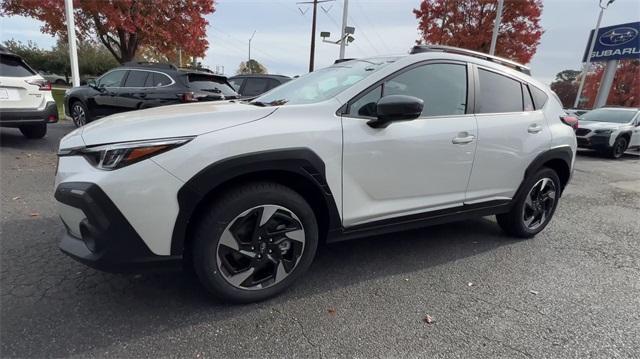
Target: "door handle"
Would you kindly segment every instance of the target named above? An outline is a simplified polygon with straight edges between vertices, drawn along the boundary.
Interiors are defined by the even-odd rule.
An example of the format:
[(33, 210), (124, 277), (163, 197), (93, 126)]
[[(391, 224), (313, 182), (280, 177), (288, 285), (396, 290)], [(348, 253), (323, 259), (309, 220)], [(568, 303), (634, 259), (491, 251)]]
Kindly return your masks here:
[(471, 135), (469, 135), (466, 133), (462, 133), (458, 135), (458, 137), (453, 138), (452, 141), (453, 144), (467, 144), (471, 142), (475, 139), (475, 136)]
[(528, 132), (532, 134), (536, 134), (542, 131), (543, 127), (541, 125), (537, 124), (533, 124), (528, 127)]

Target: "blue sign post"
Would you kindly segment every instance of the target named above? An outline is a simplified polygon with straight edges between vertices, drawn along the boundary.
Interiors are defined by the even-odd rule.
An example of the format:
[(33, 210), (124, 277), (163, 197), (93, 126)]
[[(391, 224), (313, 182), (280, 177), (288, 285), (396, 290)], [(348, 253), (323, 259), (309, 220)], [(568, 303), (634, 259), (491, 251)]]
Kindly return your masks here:
[[(601, 28), (599, 28), (594, 48), (592, 52), (591, 62), (627, 59), (640, 59), (640, 22), (636, 22)], [(592, 30), (589, 37), (582, 61), (586, 63), (590, 44), (593, 38), (594, 31)]]

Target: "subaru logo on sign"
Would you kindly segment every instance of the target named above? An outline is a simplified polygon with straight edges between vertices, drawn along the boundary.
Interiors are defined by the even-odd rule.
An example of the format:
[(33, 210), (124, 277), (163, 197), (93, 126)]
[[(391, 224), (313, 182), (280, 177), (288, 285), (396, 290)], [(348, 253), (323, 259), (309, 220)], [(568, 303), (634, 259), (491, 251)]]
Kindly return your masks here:
[(635, 39), (638, 35), (638, 30), (630, 27), (620, 27), (606, 32), (602, 34), (599, 38), (599, 42), (603, 45), (608, 46), (616, 46), (624, 44), (629, 42)]

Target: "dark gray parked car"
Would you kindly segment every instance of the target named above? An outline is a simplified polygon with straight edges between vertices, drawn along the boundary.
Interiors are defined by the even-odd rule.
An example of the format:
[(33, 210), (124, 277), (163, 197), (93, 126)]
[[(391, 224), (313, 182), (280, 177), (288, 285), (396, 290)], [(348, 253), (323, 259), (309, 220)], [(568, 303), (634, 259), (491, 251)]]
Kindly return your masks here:
[(280, 75), (258, 74), (247, 74), (243, 75), (237, 75), (229, 78), (229, 81), (239, 95), (243, 97), (255, 97), (276, 87), (286, 82), (291, 80), (291, 78), (286, 76)]

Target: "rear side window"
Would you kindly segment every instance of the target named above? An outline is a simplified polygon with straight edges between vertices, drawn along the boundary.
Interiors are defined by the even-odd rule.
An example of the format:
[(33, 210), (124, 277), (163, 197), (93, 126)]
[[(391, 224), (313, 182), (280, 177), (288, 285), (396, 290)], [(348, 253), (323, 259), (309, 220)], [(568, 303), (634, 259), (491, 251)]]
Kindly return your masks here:
[(477, 100), (477, 104), (476, 113), (494, 113), (517, 112), (523, 111), (523, 100), (521, 83), (508, 77), (489, 71), (478, 69), (479, 79), (479, 91), (476, 92)]
[(167, 75), (160, 73), (156, 72), (152, 72), (147, 78), (145, 83), (145, 87), (157, 87), (171, 85), (172, 81)]
[(22, 60), (16, 57), (10, 56), (0, 56), (0, 76), (9, 77), (28, 77), (36, 74), (29, 68), (26, 65)]
[(541, 109), (545, 104), (548, 98), (547, 94), (545, 92), (538, 88), (534, 86), (530, 85), (529, 88), (530, 88), (533, 99), (534, 104), (536, 110)]
[(268, 79), (264, 78), (248, 78), (246, 82), (245, 86), (243, 90), (243, 96), (256, 96), (261, 94), (265, 92), (268, 84)]
[(145, 84), (148, 76), (152, 74), (152, 73), (145, 71), (139, 71), (131, 70), (133, 71), (129, 71), (129, 73), (125, 81), (125, 83), (124, 87), (145, 87)]
[(226, 96), (233, 96), (237, 95), (233, 88), (223, 79), (219, 78), (219, 77), (201, 74), (189, 74), (188, 76), (189, 86), (190, 88), (201, 91), (209, 92)]

